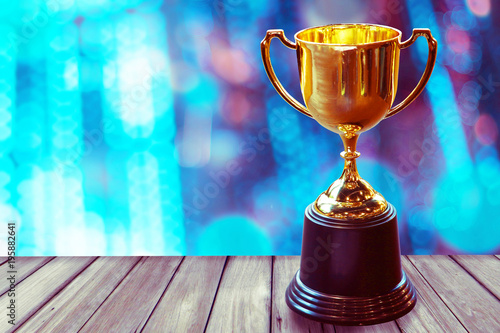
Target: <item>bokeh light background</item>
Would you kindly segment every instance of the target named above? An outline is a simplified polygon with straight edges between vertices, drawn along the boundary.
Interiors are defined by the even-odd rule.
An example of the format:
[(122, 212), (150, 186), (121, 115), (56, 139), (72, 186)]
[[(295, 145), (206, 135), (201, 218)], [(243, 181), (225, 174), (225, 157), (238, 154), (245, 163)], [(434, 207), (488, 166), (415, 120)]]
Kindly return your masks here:
[[(360, 137), (359, 172), (398, 209), (402, 253), (407, 254), (499, 253), (500, 245), (500, 168), (498, 131), (500, 94), (500, 11), (496, 0), (263, 1), (221, 0), (208, 1), (112, 0), (5, 0), (1, 1), (0, 22), (0, 215), (4, 228), (0, 245), (6, 250), (6, 222), (16, 221), (18, 255), (124, 255), (299, 254), (304, 208), (341, 175), (341, 139), (292, 109), (278, 96), (265, 74), (260, 57), (260, 42), (268, 28), (283, 28), (289, 39), (302, 28), (330, 23), (367, 22), (389, 25), (402, 30), (404, 41), (415, 27), (429, 27), (439, 43), (438, 61), (424, 93), (410, 107)], [(427, 57), (427, 44), (424, 38), (402, 53), (397, 102), (409, 93), (421, 76)], [(273, 63), (280, 80), (294, 96), (300, 96), (296, 55), (274, 40), (271, 51)]]

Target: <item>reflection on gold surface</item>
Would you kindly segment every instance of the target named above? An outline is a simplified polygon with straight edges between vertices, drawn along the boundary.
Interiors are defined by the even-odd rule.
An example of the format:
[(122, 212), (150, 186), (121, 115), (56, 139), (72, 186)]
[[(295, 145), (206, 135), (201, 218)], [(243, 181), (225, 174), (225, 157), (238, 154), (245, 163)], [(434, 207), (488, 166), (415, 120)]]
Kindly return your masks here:
[(295, 37), (300, 41), (317, 43), (322, 44), (331, 44), (343, 46), (348, 45), (358, 46), (362, 44), (374, 43), (394, 39), (400, 37), (400, 31), (392, 28), (377, 25), (359, 24), (337, 24), (311, 28), (303, 30), (297, 33)]
[(340, 155), (345, 159), (343, 172), (340, 178), (333, 183), (329, 188), (318, 197), (315, 203), (316, 210), (326, 215), (339, 219), (362, 219), (378, 215), (384, 212), (388, 205), (384, 197), (374, 190), (369, 183), (364, 180), (359, 176), (356, 165), (356, 158), (361, 155), (356, 150), (356, 143), (359, 135), (354, 132), (348, 132), (341, 135), (344, 145), (344, 151)]
[(397, 30), (375, 26), (357, 25), (335, 25), (331, 26), (307, 29), (296, 34), (300, 79), (303, 96), (307, 109), (314, 119), (328, 129), (340, 134), (339, 126), (360, 126), (359, 132), (363, 132), (373, 127), (384, 118), (394, 100), (397, 86), (397, 77), (399, 65), (399, 46), (400, 34)]
[[(365, 219), (382, 213), (387, 207), (386, 200), (358, 175), (355, 159), (360, 156), (356, 149), (356, 143), (360, 133), (370, 129), (382, 120), (399, 112), (413, 101), (422, 91), (430, 76), (436, 59), (437, 43), (428, 29), (414, 29), (411, 38), (401, 44), (401, 31), (389, 27), (364, 24), (339, 24), (305, 29), (295, 35), (296, 44), (285, 38), (283, 30), (269, 30), (261, 45), (264, 66), (272, 84), (283, 98), (296, 109), (306, 115), (313, 118), (324, 127), (340, 135), (343, 141), (345, 150), (341, 155), (345, 160), (344, 170), (340, 178), (318, 197), (315, 204), (316, 209), (325, 215), (341, 219)], [(391, 108), (396, 94), (399, 66), (400, 50), (412, 44), (420, 36), (426, 37), (429, 47), (428, 63), (423, 75), (417, 86), (406, 99), (396, 106)], [(286, 46), (296, 50), (299, 70), (301, 90), (306, 106), (303, 105), (288, 94), (275, 75), (271, 64), (269, 51), (270, 41), (277, 36)]]

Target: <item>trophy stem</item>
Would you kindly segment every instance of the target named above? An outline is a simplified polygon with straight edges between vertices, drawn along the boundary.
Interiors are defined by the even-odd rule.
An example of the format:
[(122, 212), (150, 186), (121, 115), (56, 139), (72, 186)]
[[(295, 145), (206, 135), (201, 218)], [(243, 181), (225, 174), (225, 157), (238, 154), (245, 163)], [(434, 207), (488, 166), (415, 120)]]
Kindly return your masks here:
[(341, 157), (345, 159), (344, 168), (341, 177), (331, 184), (329, 188), (318, 197), (315, 202), (315, 209), (321, 214), (338, 219), (355, 220), (360, 220), (374, 217), (384, 212), (388, 206), (387, 201), (367, 182), (360, 177), (357, 170), (356, 159), (361, 155), (356, 150), (356, 146), (359, 135), (357, 132), (360, 128), (353, 125), (348, 126), (339, 127), (345, 150), (341, 153)]
[(344, 148), (345, 151), (343, 153), (344, 155), (340, 155), (344, 158), (356, 158), (360, 156), (360, 153), (356, 151), (356, 147), (359, 136), (359, 134), (352, 133), (350, 132), (346, 132), (348, 133), (343, 133), (341, 134), (341, 138), (343, 142)]
[(360, 153), (356, 150), (356, 146), (359, 135), (351, 133), (343, 133), (341, 136), (344, 146), (344, 151), (340, 155), (345, 160), (344, 165), (344, 169), (340, 179), (347, 183), (356, 182), (361, 179), (358, 173), (356, 163), (356, 158), (360, 157)]

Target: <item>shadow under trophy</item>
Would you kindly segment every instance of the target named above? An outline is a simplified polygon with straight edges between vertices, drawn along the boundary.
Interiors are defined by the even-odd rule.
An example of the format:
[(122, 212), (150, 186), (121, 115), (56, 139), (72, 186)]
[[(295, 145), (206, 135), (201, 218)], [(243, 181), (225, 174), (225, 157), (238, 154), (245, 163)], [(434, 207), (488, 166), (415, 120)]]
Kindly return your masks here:
[[(271, 82), (279, 94), (292, 106), (305, 115), (314, 119), (324, 127), (340, 135), (345, 148), (341, 155), (345, 161), (342, 175), (305, 210), (300, 268), (286, 290), (286, 303), (294, 311), (312, 320), (343, 325), (369, 325), (390, 321), (409, 313), (416, 304), (416, 291), (401, 266), (397, 220), (395, 208), (366, 181), (358, 175), (355, 159), (361, 155), (355, 150), (359, 134), (377, 125), (380, 121), (396, 114), (417, 98), (428, 81), (436, 61), (437, 43), (428, 29), (414, 29), (410, 39), (401, 43), (401, 31), (390, 27), (366, 24), (336, 24), (305, 29), (295, 34), (295, 43), (285, 38), (283, 30), (269, 30), (261, 43), (261, 49), (264, 66)], [(412, 45), (420, 35), (427, 39), (429, 50), (427, 65), (422, 77), (414, 90), (399, 104), (391, 108), (396, 96), (400, 50)], [(285, 46), (296, 50), (302, 95), (307, 107), (298, 102), (284, 89), (274, 73), (270, 59), (270, 42), (276, 36)]]

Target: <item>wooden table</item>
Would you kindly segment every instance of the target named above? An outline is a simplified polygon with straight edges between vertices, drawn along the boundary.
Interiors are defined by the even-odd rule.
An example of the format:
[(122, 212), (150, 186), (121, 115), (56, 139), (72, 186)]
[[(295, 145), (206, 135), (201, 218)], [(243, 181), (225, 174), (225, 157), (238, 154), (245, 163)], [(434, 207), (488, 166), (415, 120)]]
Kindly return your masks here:
[[(322, 324), (302, 318), (289, 310), (284, 301), (285, 289), (299, 266), (299, 257), (16, 257), (16, 326), (8, 324), (5, 314), (0, 315), (0, 332), (206, 332), (459, 332), (500, 332), (500, 256), (489, 255), (481, 256), (406, 256), (402, 258), (405, 270), (417, 289), (419, 298), (415, 309), (409, 314), (395, 321), (379, 325), (363, 327), (345, 327)], [(1, 258), (0, 308), (5, 313), (9, 301), (6, 258)]]

